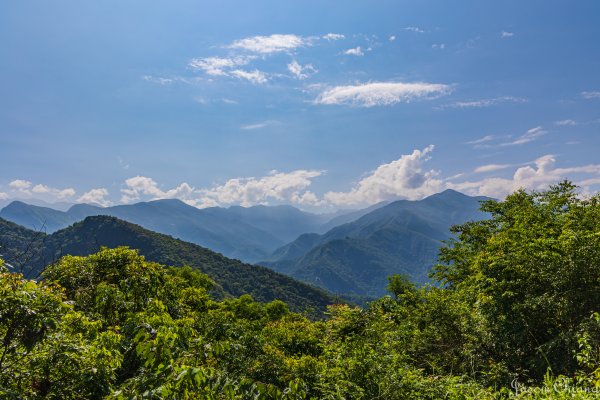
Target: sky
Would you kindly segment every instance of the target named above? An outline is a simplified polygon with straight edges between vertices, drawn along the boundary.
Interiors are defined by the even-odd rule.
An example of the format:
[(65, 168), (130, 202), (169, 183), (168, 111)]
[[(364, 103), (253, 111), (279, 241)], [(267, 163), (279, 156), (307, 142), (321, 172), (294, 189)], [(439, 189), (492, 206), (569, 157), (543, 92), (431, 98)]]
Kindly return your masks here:
[(197, 207), (268, 204), (289, 204), (311, 211), (358, 208), (390, 199), (419, 199), (446, 189), (500, 198), (519, 188), (542, 189), (565, 178), (574, 181), (585, 195), (600, 190), (600, 4), (597, 0), (491, 1), (486, 0), (294, 1), (105, 0), (97, 3), (78, 0), (24, 0), (0, 2), (0, 203), (5, 204), (14, 199), (93, 203), (105, 206), (164, 198), (177, 198)]

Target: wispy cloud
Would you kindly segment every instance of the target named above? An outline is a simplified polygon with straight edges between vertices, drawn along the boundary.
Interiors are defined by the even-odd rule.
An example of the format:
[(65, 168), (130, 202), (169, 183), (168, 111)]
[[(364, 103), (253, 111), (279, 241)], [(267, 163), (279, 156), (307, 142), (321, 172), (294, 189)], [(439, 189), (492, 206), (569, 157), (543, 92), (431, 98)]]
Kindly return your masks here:
[(322, 36), (322, 38), (327, 40), (332, 41), (341, 40), (345, 38), (345, 35), (341, 34), (332, 33), (328, 33), (328, 34)]
[(574, 120), (570, 119), (567, 119), (563, 120), (555, 121), (554, 124), (558, 126), (573, 126), (577, 125), (577, 122)]
[(600, 91), (583, 91), (585, 92), (581, 92), (581, 96), (585, 99), (589, 99), (587, 100), (594, 99), (599, 99), (600, 97)]
[(396, 36), (394, 35), (390, 35), (392, 36), (389, 36), (388, 40), (391, 42), (395, 41), (396, 40)]
[(294, 60), (287, 65), (289, 72), (296, 78), (301, 80), (309, 78), (314, 73), (318, 72), (316, 68), (309, 64), (303, 66)]
[(415, 100), (430, 99), (449, 94), (452, 90), (452, 86), (444, 84), (427, 83), (423, 82), (412, 83), (390, 82), (374, 82), (361, 84), (344, 86), (337, 86), (323, 91), (314, 101), (316, 104), (331, 105), (348, 105), (364, 107), (391, 105), (402, 102), (410, 102)]
[(490, 164), (481, 166), (475, 168), (473, 172), (476, 173), (483, 173), (496, 171), (506, 169), (511, 167), (513, 165), (509, 164)]
[(239, 128), (242, 130), (254, 130), (261, 129), (268, 126), (273, 125), (278, 123), (278, 121), (271, 120), (268, 120), (258, 123), (243, 125)]
[(508, 142), (504, 142), (499, 144), (501, 146), (510, 146), (521, 145), (529, 143), (534, 141), (547, 134), (547, 131), (543, 130), (542, 126), (538, 126), (528, 130), (527, 132), (513, 140)]
[(418, 27), (414, 26), (410, 26), (408, 27), (403, 28), (404, 30), (416, 33), (423, 33), (426, 31)]
[(502, 96), (495, 98), (456, 102), (440, 106), (439, 108), (483, 108), (505, 103), (526, 103), (528, 100), (524, 98), (515, 97), (511, 96)]
[(481, 137), (481, 138), (466, 142), (466, 144), (477, 145), (479, 145), (491, 142), (497, 139), (497, 136), (493, 135), (487, 135), (483, 137)]
[(240, 79), (246, 80), (254, 84), (264, 84), (268, 82), (268, 77), (264, 72), (257, 70), (249, 71), (239, 70), (234, 70), (230, 72), (231, 75)]
[(209, 75), (218, 76), (228, 75), (227, 70), (242, 66), (247, 64), (255, 58), (250, 56), (238, 56), (236, 57), (218, 57), (196, 58), (192, 59), (188, 64), (192, 69), (205, 71), (204, 72)]
[(505, 38), (509, 38), (514, 36), (515, 34), (512, 32), (507, 31), (503, 31), (500, 33), (500, 37), (504, 39)]
[(348, 55), (359, 56), (363, 56), (364, 54), (364, 53), (359, 45), (358, 47), (349, 49), (343, 52), (343, 54)]
[(262, 54), (268, 54), (280, 52), (288, 52), (301, 47), (310, 46), (312, 39), (292, 34), (274, 34), (269, 36), (256, 36), (238, 40), (227, 46), (230, 48), (244, 50), (250, 52)]
[(441, 43), (437, 44), (432, 44), (432, 49), (438, 49), (442, 50), (445, 49), (446, 45), (445, 43)]

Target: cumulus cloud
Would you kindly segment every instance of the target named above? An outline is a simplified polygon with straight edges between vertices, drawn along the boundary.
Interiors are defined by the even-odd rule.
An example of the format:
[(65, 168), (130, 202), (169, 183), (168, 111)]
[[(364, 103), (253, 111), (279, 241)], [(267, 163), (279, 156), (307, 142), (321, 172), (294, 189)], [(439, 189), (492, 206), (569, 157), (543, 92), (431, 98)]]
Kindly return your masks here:
[(345, 38), (346, 37), (342, 34), (329, 33), (327, 34), (322, 36), (322, 38), (330, 41), (341, 40)]
[(497, 198), (501, 198), (514, 191), (522, 188), (540, 190), (546, 188), (548, 185), (553, 184), (565, 179), (570, 179), (583, 187), (600, 182), (600, 164), (594, 164), (565, 168), (555, 168), (556, 160), (554, 155), (545, 155), (535, 160), (531, 165), (519, 167), (510, 178), (491, 177), (476, 181), (467, 181), (459, 183), (449, 183), (446, 187), (459, 190), (471, 195), (482, 195)]
[(397, 198), (414, 199), (419, 199), (437, 192), (443, 189), (443, 181), (437, 178), (437, 172), (433, 170), (423, 171), (423, 165), (429, 158), (435, 146), (431, 145), (422, 150), (415, 149), (411, 154), (403, 155), (398, 159), (387, 164), (380, 165), (377, 169), (357, 183), (354, 188), (347, 192), (329, 192), (325, 194), (325, 199), (328, 203), (339, 206), (344, 206), (368, 204), (373, 204), (378, 202)]
[(60, 189), (51, 187), (43, 184), (37, 184), (35, 185), (31, 182), (26, 180), (18, 179), (9, 183), (9, 188), (12, 195), (25, 198), (39, 198), (48, 201), (66, 200), (72, 197), (76, 194), (75, 190), (71, 188)]
[(599, 99), (600, 97), (600, 91), (583, 91), (585, 92), (581, 92), (581, 96), (585, 99), (589, 99), (587, 100), (594, 99)]
[(236, 77), (240, 79), (244, 79), (254, 84), (264, 84), (268, 82), (268, 76), (263, 72), (256, 69), (252, 71), (236, 70), (231, 71), (231, 75)]
[(31, 190), (34, 193), (43, 194), (47, 194), (60, 200), (63, 200), (71, 197), (75, 195), (75, 190), (71, 188), (64, 189), (60, 189), (52, 188), (43, 184), (39, 184), (34, 186)]
[(288, 69), (293, 76), (300, 80), (309, 78), (311, 74), (318, 72), (311, 64), (308, 64), (303, 66), (295, 60), (291, 60), (293, 61), (287, 65)]
[(480, 108), (489, 107), (500, 104), (505, 103), (526, 103), (528, 100), (524, 98), (508, 96), (495, 97), (497, 98), (484, 99), (469, 101), (461, 101), (448, 104), (442, 106), (439, 108)]
[(514, 36), (514, 34), (513, 32), (503, 31), (500, 33), (500, 37), (504, 39), (505, 38), (509, 38)]
[(127, 179), (125, 182), (125, 188), (121, 189), (122, 196), (120, 201), (124, 203), (129, 203), (140, 200), (144, 194), (152, 199), (161, 199), (178, 198), (182, 200), (190, 200), (194, 190), (190, 185), (185, 182), (174, 188), (166, 191), (161, 190), (153, 179), (141, 176), (138, 176)]
[(348, 55), (359, 56), (363, 56), (364, 54), (364, 53), (359, 45), (358, 47), (349, 49), (343, 52), (343, 54)]
[(255, 53), (264, 54), (269, 54), (273, 53), (291, 51), (297, 48), (310, 45), (311, 39), (291, 34), (274, 34), (269, 36), (255, 36), (235, 41), (227, 47), (234, 49), (239, 49)]
[(110, 205), (110, 201), (106, 198), (109, 194), (108, 190), (104, 188), (95, 188), (85, 193), (77, 199), (77, 202), (81, 203), (94, 204), (102, 206), (102, 207), (106, 207)]
[(388, 82), (374, 82), (361, 84), (344, 86), (339, 86), (327, 89), (320, 93), (314, 102), (317, 104), (332, 105), (349, 105), (365, 107), (369, 107), (387, 105), (392, 105), (401, 102), (410, 102), (415, 100), (436, 98), (443, 95), (449, 94), (452, 90), (451, 85), (420, 82), (414, 83)]
[(315, 195), (306, 189), (311, 185), (312, 179), (322, 175), (324, 171), (308, 170), (298, 170), (287, 173), (272, 170), (267, 176), (260, 178), (236, 178), (228, 180), (225, 184), (208, 189), (199, 190), (198, 206), (206, 206), (216, 204), (224, 205), (237, 204), (244, 206), (249, 206), (257, 204), (264, 204), (271, 200), (301, 204), (318, 205), (319, 201)]
[(30, 181), (18, 179), (9, 183), (9, 187), (12, 189), (20, 191), (25, 191), (29, 189), (32, 185)]
[(7, 193), (1, 192), (0, 193), (0, 200), (5, 200), (9, 198), (9, 195)]
[(193, 206), (201, 208), (237, 204), (244, 206), (250, 206), (260, 204), (266, 204), (270, 201), (286, 202), (303, 205), (320, 205), (320, 201), (315, 194), (306, 189), (312, 184), (312, 179), (322, 175), (324, 171), (308, 170), (296, 170), (288, 173), (272, 171), (266, 176), (258, 178), (251, 177), (230, 179), (222, 185), (217, 185), (210, 188), (195, 188), (184, 182), (171, 190), (162, 190), (153, 179), (141, 176), (130, 178), (125, 181), (125, 187), (121, 189), (122, 195), (121, 202), (128, 203), (145, 199), (154, 200), (158, 199), (177, 198)]

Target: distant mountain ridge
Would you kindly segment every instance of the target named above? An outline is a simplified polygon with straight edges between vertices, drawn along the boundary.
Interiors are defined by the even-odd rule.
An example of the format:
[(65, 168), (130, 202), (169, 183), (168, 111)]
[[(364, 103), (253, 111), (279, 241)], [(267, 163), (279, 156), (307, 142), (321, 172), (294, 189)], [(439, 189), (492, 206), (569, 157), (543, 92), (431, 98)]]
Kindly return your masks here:
[(217, 283), (217, 296), (238, 296), (249, 293), (257, 300), (267, 302), (276, 299), (283, 300), (296, 310), (313, 309), (323, 313), (327, 304), (332, 304), (335, 300), (326, 292), (264, 267), (245, 264), (237, 260), (233, 260), (197, 245), (154, 232), (110, 216), (93, 216), (50, 235), (30, 230), (0, 218), (0, 252), (5, 260), (18, 271), (22, 267), (28, 277), (35, 277), (43, 267), (65, 255), (87, 255), (97, 252), (103, 245), (110, 248), (125, 246), (136, 249), (149, 260), (172, 266), (191, 266), (206, 274)]
[(431, 266), (435, 263), (442, 241), (450, 237), (450, 226), (486, 216), (479, 211), (480, 201), (488, 199), (483, 197), (471, 197), (452, 190), (447, 190), (418, 201), (399, 200), (378, 208), (351, 222), (335, 227), (324, 234), (306, 234), (274, 251), (270, 258), (260, 264), (339, 294), (350, 294), (362, 296), (380, 296), (384, 294), (388, 276), (402, 272), (417, 282), (425, 282)]
[[(344, 215), (322, 215), (305, 212), (290, 206), (262, 206), (246, 207), (234, 206), (227, 208), (216, 207), (203, 209), (198, 209), (175, 199), (165, 199), (103, 208), (87, 204), (75, 204), (65, 211), (61, 211), (46, 207), (31, 205), (18, 201), (12, 202), (0, 211), (0, 217), (31, 229), (52, 233), (78, 222), (89, 216), (108, 215), (142, 226), (153, 231), (173, 236), (211, 249), (232, 258), (236, 258), (248, 262), (253, 262), (267, 258), (275, 249), (295, 239), (300, 235), (307, 232), (326, 232), (329, 219), (344, 218)], [(353, 210), (346, 213), (359, 217)]]

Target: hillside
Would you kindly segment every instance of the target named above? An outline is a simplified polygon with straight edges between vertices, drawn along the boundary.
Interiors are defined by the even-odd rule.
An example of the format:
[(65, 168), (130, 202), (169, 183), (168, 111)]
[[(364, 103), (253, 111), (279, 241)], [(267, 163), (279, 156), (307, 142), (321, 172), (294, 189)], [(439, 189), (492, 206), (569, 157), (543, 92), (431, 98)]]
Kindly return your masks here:
[(320, 290), (263, 267), (245, 264), (239, 261), (230, 259), (200, 246), (147, 230), (139, 226), (109, 216), (94, 216), (50, 235), (31, 231), (6, 221), (0, 220), (0, 245), (7, 250), (4, 254), (6, 261), (13, 264), (18, 268), (21, 264), (15, 256), (21, 253), (29, 253), (26, 263), (34, 268), (30, 276), (36, 276), (39, 270), (64, 255), (88, 255), (96, 252), (103, 246), (111, 248), (124, 245), (137, 250), (149, 260), (167, 265), (178, 266), (189, 265), (205, 273), (215, 281), (224, 295), (239, 296), (243, 294), (250, 294), (258, 301), (284, 300), (294, 310), (314, 309), (322, 312), (326, 305), (333, 302), (332, 297)]
[(397, 201), (376, 209), (352, 222), (334, 228), (322, 235), (302, 235), (296, 240), (276, 250), (269, 259), (260, 264), (337, 293), (348, 293), (365, 296), (379, 296), (384, 294), (388, 276), (401, 273), (406, 275), (416, 282), (426, 282), (429, 270), (435, 261), (442, 241), (450, 238), (450, 226), (474, 219), (479, 219), (484, 215), (479, 211), (480, 201), (485, 198), (466, 196), (451, 189), (419, 201)]
[(0, 211), (0, 217), (31, 229), (51, 233), (69, 226), (89, 216), (108, 215), (136, 224), (153, 231), (169, 235), (203, 246), (232, 258), (236, 258), (248, 262), (253, 262), (267, 258), (275, 249), (295, 239), (300, 235), (307, 232), (326, 232), (329, 221), (333, 218), (338, 220), (347, 214), (345, 221), (357, 218), (361, 213), (349, 212), (343, 215), (321, 215), (304, 212), (291, 206), (217, 207), (198, 209), (175, 199), (167, 199), (103, 208), (86, 204), (77, 204), (64, 211), (17, 202), (13, 202)]

